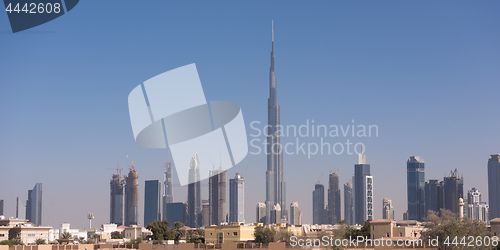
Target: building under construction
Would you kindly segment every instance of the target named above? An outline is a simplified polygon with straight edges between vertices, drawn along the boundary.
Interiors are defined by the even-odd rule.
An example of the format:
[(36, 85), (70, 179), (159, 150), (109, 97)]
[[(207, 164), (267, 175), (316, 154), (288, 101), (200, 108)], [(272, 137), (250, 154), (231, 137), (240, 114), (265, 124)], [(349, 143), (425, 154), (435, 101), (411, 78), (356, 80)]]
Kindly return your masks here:
[(124, 180), (117, 170), (117, 174), (112, 176), (110, 183), (110, 222), (119, 225), (117, 226), (123, 225), (123, 204)]
[(226, 196), (227, 188), (227, 171), (223, 170), (214, 170), (209, 172), (210, 176), (209, 181), (209, 225), (219, 225), (222, 223), (227, 222), (227, 210), (226, 212), (227, 200)]
[(138, 174), (132, 165), (129, 174), (125, 178), (126, 183), (125, 184), (125, 226), (138, 225), (138, 184), (139, 186), (138, 178)]

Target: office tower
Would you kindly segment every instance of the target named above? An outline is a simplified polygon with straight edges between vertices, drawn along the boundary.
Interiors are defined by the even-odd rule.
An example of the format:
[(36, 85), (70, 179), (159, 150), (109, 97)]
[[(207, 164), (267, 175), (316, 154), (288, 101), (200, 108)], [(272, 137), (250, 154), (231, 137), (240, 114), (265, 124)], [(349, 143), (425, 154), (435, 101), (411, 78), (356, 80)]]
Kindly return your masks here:
[(408, 211), (407, 211), (403, 213), (403, 220), (408, 220)]
[(125, 182), (120, 173), (119, 168), (116, 175), (112, 175), (112, 178), (110, 182), (110, 222), (119, 225), (117, 226), (123, 225), (123, 217), (124, 217), (123, 213), (124, 201), (123, 203), (124, 198), (123, 193), (124, 195), (124, 186)]
[(468, 191), (467, 202), (467, 215), (469, 219), (478, 220), (480, 220), (486, 223), (488, 222), (489, 218), (489, 206), (484, 202), (482, 202), (481, 193), (481, 192), (474, 187), (470, 190)]
[(299, 210), (298, 223), (298, 225), (302, 225), (303, 223), (303, 211), (301, 210)]
[(202, 211), (201, 202), (201, 191), (200, 174), (200, 170), (199, 159), (196, 153), (195, 156), (191, 159), (188, 178), (189, 178), (188, 191), (188, 199), (187, 203), (188, 209), (188, 214), (187, 219), (188, 221), (187, 226), (195, 228), (201, 226), (201, 209)]
[(18, 219), (19, 217), (19, 197), (17, 197), (16, 202), (16, 203), (15, 218)]
[(33, 189), (28, 191), (28, 199), (26, 202), (26, 219), (30, 222), (39, 227), (42, 223), (42, 189), (42, 184), (37, 182)]
[(209, 172), (209, 211), (210, 225), (219, 225), (224, 222), (226, 222), (226, 214), (227, 216), (226, 208), (227, 204), (226, 200), (227, 184), (227, 171), (223, 170), (214, 170)]
[(281, 224), (282, 220), (279, 218), (282, 218), (282, 214), (281, 216), (282, 211), (280, 206), (281, 205), (277, 204), (275, 205), (274, 205), (270, 212), (271, 213), (270, 220), (270, 224)]
[(300, 225), (302, 224), (301, 219), (301, 212), (299, 209), (299, 207), (298, 202), (292, 202), (290, 206), (290, 225)]
[(443, 182), (439, 182), (439, 180), (433, 179), (425, 183), (425, 205), (424, 218), (428, 216), (428, 211), (434, 211), (439, 213), (441, 208), (444, 208), (444, 192)]
[(370, 165), (366, 163), (366, 155), (362, 154), (358, 154), (358, 164), (355, 164), (354, 176), (353, 180), (354, 196), (354, 219), (355, 224), (363, 225), (366, 220), (373, 220), (373, 178), (370, 173)]
[(181, 202), (175, 202), (171, 203), (167, 203), (166, 206), (167, 206), (166, 210), (168, 211), (165, 219), (172, 225), (176, 222), (186, 223), (185, 222), (185, 214), (186, 216), (185, 208), (185, 204)]
[(0, 200), (0, 215), (4, 215), (4, 200)]
[(245, 182), (244, 177), (237, 173), (233, 179), (230, 179), (230, 205), (229, 222), (245, 222), (244, 214), (245, 186)]
[(257, 207), (256, 208), (256, 222), (259, 223), (266, 223), (266, 204), (264, 203), (258, 203)]
[(144, 209), (144, 225), (145, 227), (150, 223), (156, 220), (161, 220), (161, 182), (157, 180), (146, 180), (145, 183)]
[(128, 175), (125, 178), (126, 182), (125, 183), (125, 204), (124, 208), (125, 212), (124, 217), (124, 225), (127, 226), (134, 225), (138, 225), (138, 173), (132, 166)]
[(339, 183), (339, 175), (335, 173), (331, 173), (329, 176), (328, 202), (328, 224), (332, 224), (333, 225), (338, 223), (341, 219), (341, 201)]
[(209, 200), (202, 200), (202, 225), (203, 227), (211, 225), (209, 223)]
[(384, 219), (388, 219), (395, 220), (394, 217), (394, 210), (392, 205), (392, 201), (390, 199), (386, 198), (383, 199), (382, 210), (382, 218)]
[(460, 213), (458, 204), (459, 203), (459, 199), (464, 197), (463, 194), (463, 177), (459, 177), (457, 169), (454, 171), (450, 171), (449, 177), (444, 177), (444, 208), (451, 211), (457, 215)]
[(354, 213), (353, 208), (353, 196), (352, 183), (348, 182), (344, 185), (344, 220), (346, 221), (347, 225), (354, 225), (354, 221), (353, 214)]
[(167, 208), (166, 204), (174, 202), (173, 197), (173, 167), (171, 162), (167, 162), (164, 166), (164, 179), (163, 186), (164, 184), (163, 193), (163, 197), (162, 201), (163, 205), (163, 219), (166, 219), (167, 213), (166, 207)]
[(325, 215), (326, 217), (325, 210), (325, 206), (324, 201), (325, 203), (324, 192), (324, 187), (322, 184), (318, 183), (316, 184), (315, 185), (315, 189), (313, 192), (313, 224), (325, 224)]
[(408, 210), (408, 219), (411, 220), (424, 221), (422, 220), (426, 217), (425, 212), (425, 163), (421, 156), (411, 156), (407, 162), (407, 188)]
[[(266, 183), (266, 214), (270, 214), (270, 210), (278, 203), (283, 210), (281, 214), (282, 218), (286, 220), (287, 213), (286, 210), (286, 187), (283, 176), (283, 152), (280, 141), (280, 137), (281, 133), (280, 128), (280, 106), (277, 101), (277, 80), (275, 76), (274, 36), (274, 31), (272, 31), (272, 40), (271, 63), (269, 79), (270, 81), (270, 96), (268, 100), (268, 125), (267, 148), (267, 160)], [(270, 217), (267, 218), (267, 223), (270, 223)]]
[(488, 161), (488, 188), (489, 210), (490, 218), (492, 219), (500, 217), (500, 154), (493, 154)]

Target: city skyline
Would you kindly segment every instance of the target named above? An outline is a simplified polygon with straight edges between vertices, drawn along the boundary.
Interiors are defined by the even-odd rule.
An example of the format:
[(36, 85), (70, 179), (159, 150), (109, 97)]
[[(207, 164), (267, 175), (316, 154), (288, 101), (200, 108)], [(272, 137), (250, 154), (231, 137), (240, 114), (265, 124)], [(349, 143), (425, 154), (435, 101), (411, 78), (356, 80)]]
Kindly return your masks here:
[[(276, 42), (276, 71), (280, 79), (281, 125), (300, 125), (313, 120), (318, 124), (377, 124), (381, 130), (378, 138), (349, 138), (353, 142), (363, 141), (375, 182), (374, 215), (380, 216), (383, 196), (392, 199), (397, 219), (406, 211), (406, 161), (410, 155), (421, 155), (426, 161), (426, 176), (430, 179), (440, 179), (456, 167), (465, 178), (464, 191), (475, 187), (482, 192), (483, 199), (488, 198), (487, 167), (488, 155), (499, 153), (497, 125), (495, 91), (498, 79), (500, 37), (495, 31), (500, 3), (443, 2), (430, 4), (377, 2), (360, 5), (348, 2), (308, 4), (296, 1), (285, 3), (201, 3), (196, 5), (170, 2), (159, 3), (151, 13), (151, 4), (124, 4), (121, 13), (113, 13), (116, 23), (125, 23), (127, 28), (116, 26), (89, 5), (82, 3), (68, 16), (35, 28), (21, 35), (3, 34), (1, 81), (5, 83), (1, 95), (2, 157), (2, 175), (23, 177), (17, 182), (0, 182), (0, 199), (4, 200), (5, 214), (15, 216), (16, 196), (20, 199), (19, 213), (24, 214), (27, 191), (37, 182), (44, 184), (43, 224), (56, 226), (65, 221), (81, 228), (87, 227), (86, 212), (94, 211), (93, 225), (109, 222), (109, 195), (95, 196), (102, 192), (108, 193), (112, 167), (116, 164), (116, 157), (131, 156), (140, 174), (139, 191), (139, 222), (143, 221), (144, 180), (161, 179), (167, 152), (138, 148), (131, 135), (126, 97), (131, 89), (148, 77), (194, 61), (198, 65), (208, 99), (235, 101), (244, 109), (247, 129), (252, 121), (261, 121), (260, 127), (267, 125), (267, 111), (269, 60), (269, 24), (274, 19)], [(316, 155), (309, 159), (303, 155), (284, 155), (287, 201), (299, 201), (304, 212), (304, 222), (311, 223), (311, 190), (321, 173), (328, 174), (331, 168), (339, 168), (340, 184), (349, 181), (357, 155)], [(228, 170), (228, 177), (249, 167), (245, 180), (247, 188), (246, 219), (252, 222), (256, 204), (265, 200), (265, 187), (261, 184), (266, 168), (266, 155), (250, 155), (237, 166)], [(174, 177), (174, 201), (185, 201), (188, 188), (179, 186)], [(202, 182), (202, 198), (208, 197), (207, 182)], [(194, 19), (181, 15), (186, 8), (193, 12)], [(69, 205), (66, 210), (57, 206), (61, 200)], [(0, 30), (10, 30), (5, 22), (0, 22)], [(283, 143), (294, 141), (292, 137), (281, 137)], [(345, 142), (344, 138), (329, 138), (333, 142)], [(114, 8), (111, 3), (103, 2), (103, 8)], [(316, 138), (306, 138), (304, 142), (317, 142)], [(116, 40), (132, 42), (132, 47)], [(150, 23), (162, 23), (162, 29)], [(201, 19), (206, 29), (199, 28)], [(410, 143), (405, 139), (414, 134)], [(35, 71), (26, 75), (26, 69)], [(3, 11), (0, 18), (7, 19)]]

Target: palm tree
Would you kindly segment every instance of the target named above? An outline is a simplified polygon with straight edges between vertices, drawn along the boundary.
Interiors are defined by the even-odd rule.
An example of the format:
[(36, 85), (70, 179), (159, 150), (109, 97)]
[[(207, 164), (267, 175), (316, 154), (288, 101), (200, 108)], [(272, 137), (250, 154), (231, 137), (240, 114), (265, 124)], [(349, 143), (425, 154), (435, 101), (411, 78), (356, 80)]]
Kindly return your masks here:
[(42, 245), (46, 244), (46, 243), (45, 239), (39, 238), (40, 239), (36, 239), (36, 242), (35, 240), (36, 245)]
[(62, 239), (70, 239), (72, 235), (68, 232), (65, 232), (61, 235)]

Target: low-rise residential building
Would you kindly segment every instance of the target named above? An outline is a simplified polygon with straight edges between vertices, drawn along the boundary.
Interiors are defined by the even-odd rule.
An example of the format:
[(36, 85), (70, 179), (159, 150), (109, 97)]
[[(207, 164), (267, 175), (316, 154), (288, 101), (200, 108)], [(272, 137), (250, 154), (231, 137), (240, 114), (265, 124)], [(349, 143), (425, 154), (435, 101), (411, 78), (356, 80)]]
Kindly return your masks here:
[(213, 225), (205, 227), (205, 243), (226, 243), (243, 242), (256, 240), (253, 235), (255, 228), (254, 224), (234, 223), (230, 225)]
[(378, 239), (383, 237), (385, 239), (416, 239), (420, 238), (421, 232), (424, 229), (421, 223), (415, 220), (405, 220), (397, 222), (391, 219), (376, 219), (369, 222), (372, 228), (370, 233), (371, 239)]
[(52, 227), (36, 226), (33, 224), (28, 222), (28, 220), (21, 219), (7, 218), (3, 216), (0, 216), (0, 240), (6, 240), (19, 239), (26, 245), (35, 243), (37, 239), (42, 239), (48, 242), (49, 240), (49, 232)]

